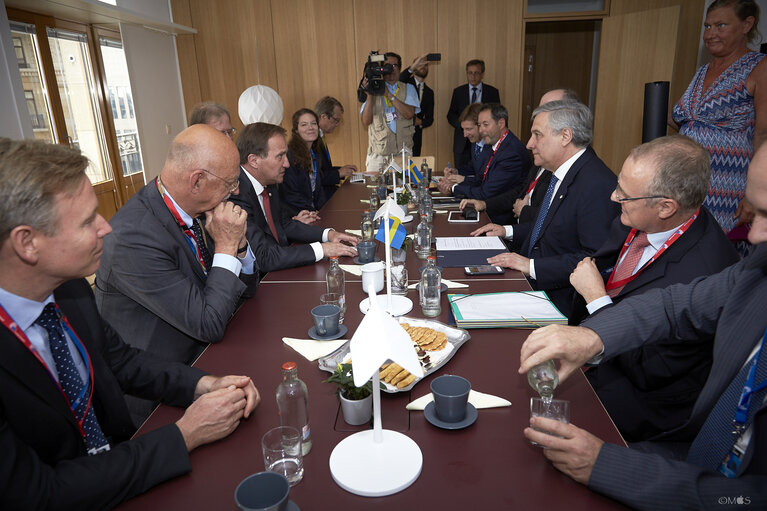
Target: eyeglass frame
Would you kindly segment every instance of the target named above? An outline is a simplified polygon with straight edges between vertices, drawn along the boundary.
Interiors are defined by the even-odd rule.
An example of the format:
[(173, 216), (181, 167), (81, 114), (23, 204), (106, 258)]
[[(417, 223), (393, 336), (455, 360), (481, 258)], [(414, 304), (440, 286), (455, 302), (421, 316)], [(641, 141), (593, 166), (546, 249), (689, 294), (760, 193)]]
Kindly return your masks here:
[(670, 199), (670, 197), (658, 195), (647, 196), (633, 197), (621, 197), (618, 190), (621, 186), (617, 185), (613, 193), (615, 197), (616, 202), (621, 203), (634, 201), (638, 200), (649, 199)]
[(229, 138), (233, 138), (235, 136), (237, 132), (236, 128), (232, 127), (232, 128), (224, 130), (218, 130), (222, 133), (229, 137)]
[(235, 178), (234, 183), (230, 184), (227, 180), (208, 170), (204, 168), (199, 169), (207, 173), (212, 175), (222, 181), (227, 185), (229, 193), (233, 193), (235, 191), (239, 188), (239, 177)]

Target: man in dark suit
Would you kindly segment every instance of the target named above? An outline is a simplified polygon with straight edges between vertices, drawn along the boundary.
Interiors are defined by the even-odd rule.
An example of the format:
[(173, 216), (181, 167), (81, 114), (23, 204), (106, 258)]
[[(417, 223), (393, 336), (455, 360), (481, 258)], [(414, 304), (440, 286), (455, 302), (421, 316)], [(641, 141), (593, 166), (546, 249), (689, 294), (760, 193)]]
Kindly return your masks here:
[[(543, 418), (531, 419), (530, 424), (540, 432), (527, 427), (524, 432), (527, 438), (546, 447), (542, 452), (559, 470), (592, 489), (637, 509), (729, 509), (747, 506), (763, 508), (767, 498), (767, 422), (764, 381), (767, 376), (767, 358), (763, 352), (767, 320), (764, 311), (767, 294), (767, 148), (763, 145), (756, 152), (749, 168), (746, 195), (756, 212), (748, 240), (758, 246), (750, 256), (714, 275), (633, 296), (592, 316), (579, 327), (551, 326), (534, 331), (522, 346), (520, 374), (545, 360), (558, 359), (560, 382), (587, 362), (600, 363), (645, 344), (675, 338), (681, 342), (696, 342), (702, 338), (714, 338), (713, 363), (704, 386), (685, 424), (650, 442), (635, 444), (630, 448), (608, 444), (577, 426)], [(689, 435), (693, 443), (664, 442), (664, 437), (683, 438)]]
[[(160, 176), (146, 185), (129, 200), (111, 220), (114, 233), (105, 240), (102, 262), (96, 277), (96, 298), (102, 315), (122, 337), (132, 345), (169, 360), (191, 364), (207, 345), (221, 340), (228, 322), (243, 298), (253, 294), (258, 278), (253, 255), (246, 241), (246, 211), (225, 199), (238, 190), (239, 159), (236, 147), (229, 138), (207, 125), (193, 125), (175, 137)], [(151, 404), (130, 401), (131, 408), (139, 419), (151, 412)], [(205, 218), (204, 229), (197, 217)]]
[[(506, 190), (484, 201), (476, 199), (464, 199), (459, 206), (463, 210), (468, 204), (478, 211), (486, 210), (492, 223), (500, 224), (523, 223), (534, 221), (537, 215), (538, 209), (545, 195), (552, 173), (541, 167), (531, 166), (521, 188)], [(564, 100), (579, 101), (576, 93), (570, 89), (562, 88), (549, 90), (541, 96), (539, 106), (552, 101)], [(510, 250), (517, 251), (521, 246), (522, 240), (518, 239), (510, 241)]]
[(318, 118), (318, 123), (320, 131), (320, 142), (323, 150), (322, 167), (322, 183), (324, 190), (326, 199), (329, 199), (335, 192), (342, 178), (348, 177), (359, 170), (353, 165), (334, 166), (331, 157), (325, 136), (334, 132), (342, 121), (344, 110), (342, 104), (335, 98), (326, 95), (315, 104), (314, 110)]
[(524, 240), (518, 253), (505, 253), (488, 259), (489, 264), (498, 265), (521, 271), (530, 278), (534, 289), (545, 290), (555, 305), (568, 317), (571, 313), (574, 291), (569, 284), (569, 276), (579, 261), (590, 255), (604, 243), (612, 221), (619, 211), (618, 205), (609, 199), (616, 184), (616, 177), (597, 156), (591, 148), (593, 117), (588, 107), (580, 103), (568, 101), (553, 101), (539, 106), (533, 113), (532, 135), (527, 147), (533, 151), (535, 165), (548, 169), (553, 173), (545, 197), (535, 220), (524, 224), (508, 225), (488, 224), (473, 232), (473, 235), (505, 236), (513, 241)]
[[(738, 254), (710, 213), (702, 206), (710, 181), (709, 153), (688, 137), (675, 136), (659, 138), (635, 148), (624, 163), (612, 198), (621, 204), (622, 215), (614, 221), (607, 241), (593, 256), (580, 262), (569, 280), (579, 294), (572, 320), (576, 324), (588, 313), (593, 314), (602, 308), (649, 289), (690, 282), (697, 277), (716, 273), (739, 261)], [(651, 438), (662, 432), (672, 430), (687, 419), (710, 370), (713, 338), (702, 338), (695, 342), (681, 342), (672, 338), (624, 353), (588, 371), (587, 375), (612, 419), (626, 440), (634, 442)]]
[[(103, 239), (112, 229), (97, 212), (98, 202), (85, 172), (89, 160), (78, 151), (59, 145), (28, 141), (14, 142), (0, 139), (0, 263), (0, 443), (0, 508), (7, 510), (48, 509), (109, 509), (163, 481), (191, 471), (189, 450), (227, 436), (258, 405), (259, 395), (250, 379), (242, 376), (212, 377), (197, 369), (161, 360), (126, 345), (98, 314), (90, 287), (82, 277), (91, 274), (99, 264)], [(130, 440), (135, 430), (123, 397), (123, 391), (189, 408), (177, 422)]]
[(433, 124), (434, 116), (434, 91), (424, 82), (428, 74), (428, 62), (426, 59), (427, 53), (415, 59), (412, 65), (400, 74), (399, 80), (403, 82), (412, 84), (417, 89), (420, 106), (420, 112), (415, 115), (414, 122), (415, 130), (413, 136), (413, 156), (421, 156), (422, 138), (422, 130), (429, 127)]
[(484, 199), (498, 194), (505, 189), (519, 189), (530, 165), (529, 154), (522, 143), (508, 128), (508, 112), (501, 104), (483, 104), (478, 114), (479, 134), (483, 138), (484, 144), (477, 175), (473, 179), (455, 183), (458, 177), (453, 175), (444, 176), (439, 182), (438, 187), (443, 194), (469, 198)]
[(244, 128), (237, 141), (241, 167), (239, 179), (239, 194), (231, 199), (247, 213), (247, 237), (250, 245), (254, 250), (261, 272), (266, 272), (314, 263), (330, 256), (357, 256), (354, 247), (358, 240), (355, 236), (286, 218), (282, 215), (280, 198), (276, 186), (281, 183), (288, 164), (285, 130), (279, 126), (263, 123), (253, 123)]
[(454, 163), (457, 168), (465, 166), (470, 160), (469, 144), (465, 138), (459, 120), (459, 116), (467, 106), (473, 103), (501, 103), (498, 89), (482, 82), (485, 71), (485, 62), (476, 58), (467, 62), (466, 69), (468, 83), (454, 88), (447, 116), (448, 122), (455, 128), (453, 150), (455, 159)]

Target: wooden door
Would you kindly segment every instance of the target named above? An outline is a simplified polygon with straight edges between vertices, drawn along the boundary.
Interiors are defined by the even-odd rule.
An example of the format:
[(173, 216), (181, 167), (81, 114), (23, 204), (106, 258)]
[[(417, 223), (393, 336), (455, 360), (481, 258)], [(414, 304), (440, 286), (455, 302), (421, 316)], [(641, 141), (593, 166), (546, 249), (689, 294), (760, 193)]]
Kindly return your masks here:
[(680, 6), (674, 6), (606, 18), (602, 21), (602, 27), (595, 106), (594, 138), (593, 147), (602, 160), (617, 174), (629, 152), (641, 142), (643, 111), (644, 83), (656, 81), (671, 81), (675, 65)]

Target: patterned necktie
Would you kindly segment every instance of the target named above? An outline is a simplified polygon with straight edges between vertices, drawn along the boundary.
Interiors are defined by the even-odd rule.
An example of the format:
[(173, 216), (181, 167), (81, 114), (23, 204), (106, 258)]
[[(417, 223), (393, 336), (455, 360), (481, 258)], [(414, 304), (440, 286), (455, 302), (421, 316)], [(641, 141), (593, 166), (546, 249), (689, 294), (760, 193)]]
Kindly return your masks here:
[(85, 417), (82, 424), (88, 449), (96, 449), (109, 444), (99, 425), (92, 406), (88, 407), (88, 387), (84, 384), (76, 367), (57, 312), (54, 303), (47, 303), (42, 312), (35, 322), (47, 331), (50, 350), (54, 360), (59, 379), (59, 383), (70, 404), (74, 403), (82, 391), (80, 400), (73, 412), (78, 421)]
[(262, 198), (265, 216), (272, 235), (279, 245), (279, 238), (277, 234), (276, 226), (275, 226), (272, 214), (270, 202), (270, 197), (265, 187), (260, 194)]
[[(618, 282), (630, 277), (634, 272), (641, 258), (645, 248), (649, 245), (649, 241), (646, 232), (642, 231), (637, 233), (623, 259), (619, 264), (613, 276), (612, 282)], [(619, 294), (625, 285), (608, 290), (608, 296), (612, 298)]]
[(212, 260), (213, 258), (209, 251), (205, 242), (205, 236), (203, 235), (201, 226), (199, 220), (195, 218), (192, 225), (191, 229), (195, 237), (197, 244), (199, 250), (204, 262), (206, 271), (210, 271), (212, 264)]
[(539, 236), (551, 202), (555, 186), (558, 180), (559, 179), (553, 174), (542, 203), (531, 234), (528, 252), (528, 258), (530, 258), (535, 244), (537, 241)]
[(479, 145), (478, 144), (474, 144), (474, 148), (475, 158), (477, 158), (478, 159), (481, 152), (481, 149)]
[(477, 88), (475, 85), (472, 89), (471, 102), (472, 104), (477, 102), (478, 96), (477, 92)]
[[(705, 467), (717, 471), (726, 455), (730, 452), (738, 438), (733, 432), (733, 420), (748, 373), (752, 365), (752, 360), (749, 360), (735, 377), (718, 400), (692, 444), (688, 453), (687, 461), (696, 465)], [(756, 412), (761, 408), (766, 389), (753, 393), (745, 429), (750, 425)], [(762, 353), (757, 364), (754, 386), (764, 382), (767, 377), (767, 354)]]

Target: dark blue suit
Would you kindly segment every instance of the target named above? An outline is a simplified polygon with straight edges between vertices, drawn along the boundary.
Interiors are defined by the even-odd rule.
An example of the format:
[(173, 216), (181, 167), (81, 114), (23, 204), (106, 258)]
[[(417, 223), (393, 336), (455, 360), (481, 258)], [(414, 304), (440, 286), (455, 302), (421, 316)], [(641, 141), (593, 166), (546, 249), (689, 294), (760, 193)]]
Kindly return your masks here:
[(283, 182), (279, 187), (279, 191), (282, 202), (285, 215), (289, 218), (296, 215), (299, 211), (304, 210), (315, 211), (320, 209), (326, 201), (322, 179), (322, 155), (317, 155), (320, 159), (318, 172), (314, 191), (312, 191), (309, 173), (304, 169), (298, 166), (292, 151), (288, 150), (287, 155), (290, 165), (286, 170), (284, 177)]
[[(468, 198), (484, 200), (511, 189), (519, 190), (531, 164), (528, 152), (523, 144), (512, 132), (508, 131), (507, 135), (501, 143), (493, 157), (492, 146), (485, 145), (481, 157), (481, 162), (477, 170), (477, 174), (473, 180), (463, 182), (455, 186), (453, 190), (453, 196), (462, 196)], [(483, 180), (485, 168), (492, 155), (492, 159), (486, 175)]]
[[(454, 89), (453, 92), (447, 118), (450, 124), (455, 128), (453, 150), (455, 159), (454, 163), (456, 168), (464, 166), (469, 160), (469, 142), (463, 135), (463, 131), (458, 120), (462, 112), (470, 103), (470, 85), (467, 83)], [(482, 103), (501, 103), (498, 89), (483, 82), (482, 87)]]
[[(606, 241), (612, 220), (619, 214), (620, 206), (609, 199), (617, 184), (617, 177), (597, 156), (589, 146), (584, 153), (573, 163), (560, 185), (550, 205), (539, 236), (533, 247), (530, 257), (534, 260), (536, 280), (530, 281), (535, 290), (545, 290), (562, 313), (570, 317), (575, 290), (569, 284), (569, 276), (579, 261), (595, 252)], [(513, 239), (524, 238), (520, 251), (521, 255), (528, 256), (531, 233), (535, 220), (515, 225), (513, 229)]]
[[(711, 366), (713, 338), (705, 337), (682, 343), (672, 337), (622, 354), (587, 371), (587, 375), (612, 419), (627, 441), (634, 442), (650, 438), (664, 431), (672, 430), (685, 422), (706, 380)], [(683, 235), (621, 290), (613, 299), (614, 303), (654, 288), (660, 288), (679, 283), (688, 283), (698, 277), (717, 273), (740, 260), (738, 254), (713, 217), (705, 208), (701, 207), (699, 215)], [(599, 270), (608, 276), (617, 261), (629, 229), (615, 218), (607, 241), (593, 256)], [(578, 310), (585, 311), (583, 298), (577, 298)]]

